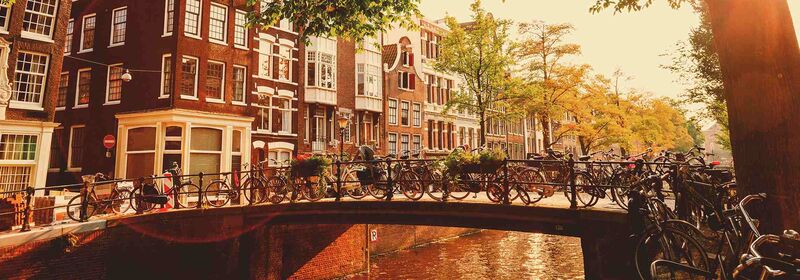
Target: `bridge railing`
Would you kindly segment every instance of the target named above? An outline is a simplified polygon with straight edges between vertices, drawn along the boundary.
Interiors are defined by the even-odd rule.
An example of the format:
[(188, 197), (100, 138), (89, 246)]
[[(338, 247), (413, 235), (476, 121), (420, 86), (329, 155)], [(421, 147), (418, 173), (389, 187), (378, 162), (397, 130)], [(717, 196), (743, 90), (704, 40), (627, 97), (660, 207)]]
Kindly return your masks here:
[[(334, 161), (330, 170), (319, 176), (305, 177), (293, 177), (287, 167), (271, 167), (229, 172), (157, 175), (137, 178), (100, 180), (93, 175), (85, 175), (81, 184), (42, 187), (0, 192), (0, 196), (16, 195), (24, 197), (24, 207), (0, 213), (0, 224), (10, 216), (23, 232), (30, 230), (32, 213), (66, 208), (68, 218), (83, 222), (96, 214), (124, 215), (184, 208), (196, 208), (291, 202), (304, 199), (314, 201), (324, 198), (333, 198), (337, 201), (344, 197), (355, 199), (372, 198), (390, 200), (401, 194), (412, 200), (418, 200), (425, 196), (442, 202), (465, 199), (471, 194), (485, 193), (488, 199), (495, 203), (510, 204), (519, 199), (525, 205), (533, 204), (543, 198), (562, 192), (570, 202), (570, 208), (590, 207), (606, 194), (614, 199), (625, 199), (616, 195), (626, 193), (632, 182), (615, 181), (615, 176), (629, 172), (645, 172), (649, 170), (659, 170), (676, 174), (680, 168), (706, 168), (686, 163), (630, 161), (579, 161), (570, 157), (565, 160), (534, 159), (520, 160), (505, 160), (497, 170), (478, 170), (451, 173), (442, 166), (441, 159), (393, 159)], [(65, 204), (33, 208), (31, 203), (36, 194), (47, 195), (51, 190), (77, 190), (78, 194)], [(680, 183), (678, 176), (670, 176), (669, 182), (673, 187)]]

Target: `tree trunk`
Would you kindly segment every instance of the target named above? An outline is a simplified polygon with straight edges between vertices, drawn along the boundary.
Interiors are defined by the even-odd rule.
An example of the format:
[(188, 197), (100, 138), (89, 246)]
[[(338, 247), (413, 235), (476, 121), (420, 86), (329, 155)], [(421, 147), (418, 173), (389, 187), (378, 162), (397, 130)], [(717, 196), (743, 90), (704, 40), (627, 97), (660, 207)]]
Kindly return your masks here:
[(800, 211), (800, 192), (797, 187), (800, 182), (800, 112), (800, 52), (786, 0), (707, 0), (716, 48), (719, 55), (729, 115), (730, 134), (738, 184), (743, 193), (765, 192), (768, 196), (768, 205), (774, 205), (764, 220), (769, 233), (786, 228), (800, 228), (800, 219), (796, 216)]
[(579, 136), (578, 139), (578, 143), (579, 143), (582, 155), (587, 155), (590, 153), (589, 148), (590, 148), (588, 143), (586, 143), (585, 138), (581, 136)]
[(543, 147), (545, 150), (551, 146), (550, 139), (551, 135), (550, 134), (550, 127), (549, 116), (546, 114), (540, 114), (540, 119), (542, 126), (543, 129), (542, 134)]
[[(485, 145), (486, 139), (485, 117), (485, 111), (481, 111), (480, 114), (480, 118), (479, 122), (480, 128), (479, 143), (479, 147), (483, 147)], [(473, 149), (478, 147), (472, 147)]]

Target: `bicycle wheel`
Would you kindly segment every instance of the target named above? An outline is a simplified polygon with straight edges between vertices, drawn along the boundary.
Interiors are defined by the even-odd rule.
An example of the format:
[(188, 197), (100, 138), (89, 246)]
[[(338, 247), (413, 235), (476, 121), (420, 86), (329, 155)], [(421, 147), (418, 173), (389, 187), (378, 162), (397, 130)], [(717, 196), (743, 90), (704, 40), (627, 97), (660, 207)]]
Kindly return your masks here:
[(398, 184), (401, 190), (406, 197), (414, 201), (421, 199), (425, 193), (422, 185), (417, 174), (412, 171), (408, 170), (403, 170), (397, 178)]
[(549, 186), (545, 185), (545, 180), (543, 175), (539, 171), (532, 169), (525, 169), (518, 174), (518, 179), (519, 183), (520, 193), (528, 196), (529, 202), (525, 204), (530, 204), (539, 202), (544, 197), (546, 188), (549, 188)]
[(242, 185), (243, 195), (247, 201), (251, 204), (259, 204), (264, 202), (269, 196), (269, 190), (262, 179), (253, 177), (248, 177)]
[(326, 189), (327, 185), (324, 176), (316, 176), (316, 179), (312, 178), (307, 178), (303, 180), (299, 180), (302, 184), (300, 189), (303, 197), (309, 201), (312, 202), (318, 201), (326, 196)]
[(628, 208), (627, 204), (628, 202), (628, 193), (634, 183), (638, 181), (637, 176), (632, 172), (627, 171), (623, 171), (618, 173), (613, 176), (610, 184), (615, 201), (620, 207), (627, 210)]
[[(707, 254), (698, 241), (682, 230), (671, 226), (666, 223), (660, 227), (652, 227), (645, 232), (639, 239), (636, 245), (634, 253), (635, 267), (640, 278), (643, 279), (660, 279), (662, 275), (650, 275), (650, 267), (653, 261), (661, 259), (675, 262), (699, 269), (709, 271), (709, 264)], [(705, 279), (689, 277), (680, 279)]]
[(388, 185), (384, 182), (379, 182), (377, 181), (373, 183), (368, 185), (367, 188), (370, 195), (377, 199), (383, 199), (386, 197), (387, 193)]
[[(588, 207), (595, 205), (600, 198), (593, 194), (594, 192), (599, 191), (594, 189), (593, 184), (590, 177), (585, 173), (580, 172), (574, 174), (575, 178), (575, 188), (577, 201), (581, 203), (583, 206)], [(571, 189), (568, 185), (565, 189), (564, 193), (568, 200), (571, 200)]]
[(351, 169), (346, 172), (343, 176), (341, 184), (342, 191), (348, 196), (354, 199), (358, 200), (363, 198), (367, 196), (368, 192), (360, 182), (357, 176), (356, 170)]
[(493, 202), (498, 203), (502, 201), (503, 199), (503, 190), (502, 186), (499, 185), (494, 183), (489, 183), (488, 185), (487, 183), (486, 193), (489, 200)]
[(125, 189), (120, 190), (113, 191), (111, 197), (111, 207), (112, 211), (116, 214), (123, 214), (129, 211), (131, 207), (130, 201), (131, 191)]
[[(200, 187), (191, 183), (187, 183), (181, 184), (178, 188), (171, 191), (177, 197), (177, 201), (173, 201), (173, 207), (182, 208), (192, 207), (196, 207), (199, 203), (203, 203), (203, 199), (200, 194)], [(174, 200), (174, 196), (169, 198)]]
[(480, 184), (477, 178), (478, 176), (471, 174), (458, 175), (460, 180), (451, 180), (446, 183), (448, 183), (449, 197), (458, 200), (462, 200), (469, 196), (472, 189), (476, 189), (479, 187), (475, 184)]
[[(81, 195), (77, 195), (71, 199), (68, 203), (66, 210), (69, 218), (75, 221), (80, 221), (80, 211), (83, 199)], [(87, 219), (93, 216), (96, 210), (97, 202), (91, 195), (89, 195), (87, 201), (86, 215)]]
[(444, 185), (443, 176), (438, 172), (427, 170), (423, 174), (422, 172), (421, 180), (425, 193), (427, 193), (429, 197), (437, 201), (443, 201), (445, 194), (443, 187)]
[(282, 178), (278, 176), (272, 176), (267, 180), (266, 185), (267, 190), (270, 195), (268, 200), (273, 204), (277, 204), (283, 202), (287, 198), (288, 192), (287, 182)]
[(205, 189), (204, 193), (205, 199), (207, 203), (214, 207), (221, 207), (227, 205), (231, 198), (231, 189), (229, 185), (223, 181), (218, 180), (210, 183)]
[(145, 202), (144, 199), (145, 195), (143, 193), (143, 189), (147, 185), (138, 187), (133, 190), (130, 195), (130, 202), (131, 208), (138, 213), (142, 212), (140, 213), (151, 211), (156, 205), (153, 203)]

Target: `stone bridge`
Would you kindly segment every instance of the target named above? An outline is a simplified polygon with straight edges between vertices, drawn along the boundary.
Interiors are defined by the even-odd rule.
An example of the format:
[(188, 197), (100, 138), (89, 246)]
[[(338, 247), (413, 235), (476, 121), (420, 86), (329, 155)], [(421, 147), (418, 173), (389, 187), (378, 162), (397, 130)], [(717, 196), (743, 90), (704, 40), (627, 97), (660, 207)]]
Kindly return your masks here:
[[(81, 271), (92, 278), (125, 278), (133, 267), (137, 273), (176, 277), (267, 279), (295, 276), (311, 267), (357, 272), (368, 268), (368, 256), (365, 265), (352, 258), (363, 259), (363, 254), (348, 252), (349, 258), (336, 258), (321, 265), (315, 260), (326, 251), (345, 252), (354, 249), (341, 244), (353, 243), (355, 247), (369, 247), (369, 241), (343, 238), (351, 231), (360, 231), (359, 224), (421, 225), (474, 228), (529, 232), (580, 237), (587, 279), (628, 279), (632, 276), (629, 262), (632, 251), (625, 211), (611, 207), (569, 209), (569, 202), (561, 197), (555, 197), (530, 206), (481, 203), (482, 199), (464, 202), (350, 200), (289, 203), (200, 209), (188, 209), (94, 219), (85, 223), (77, 223), (38, 229), (28, 232), (1, 234), (0, 240), (0, 278), (37, 278), (45, 272), (52, 277)], [(20, 274), (26, 263), (42, 264), (42, 270), (33, 274)], [(316, 278), (326, 274), (309, 274)]]

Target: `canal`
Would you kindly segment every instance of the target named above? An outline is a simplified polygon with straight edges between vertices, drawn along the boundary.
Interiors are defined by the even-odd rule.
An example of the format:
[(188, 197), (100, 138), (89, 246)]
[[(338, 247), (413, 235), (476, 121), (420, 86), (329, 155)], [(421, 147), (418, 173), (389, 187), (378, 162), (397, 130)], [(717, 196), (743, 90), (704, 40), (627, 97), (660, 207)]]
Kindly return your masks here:
[(584, 279), (583, 258), (579, 238), (528, 233), (485, 230), (475, 234), (450, 239), (411, 249), (374, 257), (370, 261), (370, 270), (368, 274), (354, 276), (353, 279), (557, 279)]

